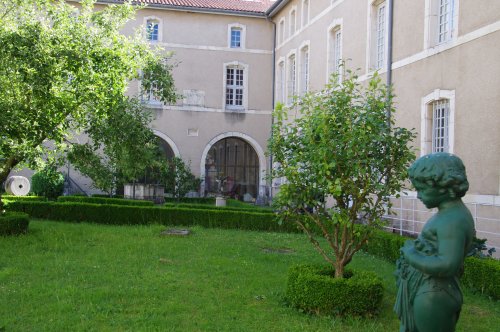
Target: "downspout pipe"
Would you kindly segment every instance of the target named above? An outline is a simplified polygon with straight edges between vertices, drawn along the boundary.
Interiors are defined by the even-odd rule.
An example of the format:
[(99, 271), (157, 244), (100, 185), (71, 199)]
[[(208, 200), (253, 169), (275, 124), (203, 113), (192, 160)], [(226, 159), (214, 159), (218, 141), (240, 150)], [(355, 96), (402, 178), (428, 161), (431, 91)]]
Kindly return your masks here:
[[(275, 104), (275, 99), (276, 93), (275, 89), (276, 83), (276, 51), (277, 31), (276, 24), (268, 15), (267, 20), (273, 25), (273, 34), (272, 57), (272, 85), (271, 89), (272, 93), (272, 109), (274, 112)], [(272, 201), (273, 193), (273, 189), (272, 178), (270, 178), (269, 185), (269, 197)], [(271, 114), (271, 127), (270, 138), (273, 138), (274, 114)], [(269, 168), (272, 173), (273, 169), (273, 156), (270, 152), (269, 157), (269, 164), (270, 164)]]
[[(386, 80), (387, 88), (390, 89), (392, 88), (392, 73), (393, 51), (393, 19), (394, 15), (393, 14), (394, 0), (388, 0), (388, 34), (387, 57), (387, 65)], [(388, 99), (387, 104), (387, 119), (388, 127), (391, 128), (391, 107)]]

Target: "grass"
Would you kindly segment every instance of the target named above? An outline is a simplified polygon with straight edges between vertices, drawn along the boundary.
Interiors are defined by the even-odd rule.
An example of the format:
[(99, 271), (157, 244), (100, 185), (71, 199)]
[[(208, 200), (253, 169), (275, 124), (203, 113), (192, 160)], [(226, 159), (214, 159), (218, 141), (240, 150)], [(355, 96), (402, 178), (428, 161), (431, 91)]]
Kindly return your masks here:
[[(188, 237), (160, 237), (163, 226), (111, 226), (40, 221), (31, 221), (29, 235), (0, 238), (0, 330), (17, 331), (266, 331), (398, 331), (398, 321), (392, 312), (395, 293), (392, 264), (364, 254), (357, 255), (351, 266), (376, 271), (384, 280), (386, 292), (379, 317), (373, 319), (320, 317), (307, 315), (287, 306), (284, 297), (288, 267), (294, 263), (323, 262), (321, 258), (302, 235), (211, 229), (192, 227), (193, 234)], [(458, 331), (495, 331), (500, 325), (500, 304), (467, 292)]]

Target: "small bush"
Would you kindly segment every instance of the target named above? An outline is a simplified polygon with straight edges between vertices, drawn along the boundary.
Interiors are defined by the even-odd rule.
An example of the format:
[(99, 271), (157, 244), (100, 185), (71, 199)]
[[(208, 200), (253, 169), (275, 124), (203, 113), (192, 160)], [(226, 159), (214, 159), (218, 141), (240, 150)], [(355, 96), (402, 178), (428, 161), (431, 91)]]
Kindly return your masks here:
[(27, 233), (29, 225), (29, 218), (28, 214), (20, 212), (8, 212), (0, 216), (0, 236), (13, 235), (17, 235)]
[(346, 270), (343, 278), (334, 278), (334, 271), (331, 266), (313, 265), (296, 265), (289, 270), (286, 296), (291, 305), (310, 313), (329, 315), (352, 316), (367, 316), (376, 315), (379, 311), (384, 291), (382, 281), (373, 273), (365, 271)]
[(64, 177), (62, 174), (52, 167), (47, 167), (41, 171), (34, 174), (31, 179), (31, 189), (36, 195), (41, 196), (47, 197), (49, 199), (55, 199), (63, 193), (64, 187)]
[(78, 202), (82, 203), (103, 204), (121, 205), (140, 206), (152, 206), (155, 204), (151, 201), (137, 200), (131, 200), (116, 198), (93, 197), (81, 196), (61, 196), (56, 200), (59, 202)]
[(109, 195), (105, 194), (92, 194), (91, 197), (109, 198), (123, 199), (125, 197), (122, 195), (113, 195), (111, 198)]
[(489, 296), (496, 300), (500, 300), (500, 261), (492, 258), (486, 258), (468, 257), (464, 263), (464, 273), (461, 279), (462, 284), (476, 291), (480, 292)]

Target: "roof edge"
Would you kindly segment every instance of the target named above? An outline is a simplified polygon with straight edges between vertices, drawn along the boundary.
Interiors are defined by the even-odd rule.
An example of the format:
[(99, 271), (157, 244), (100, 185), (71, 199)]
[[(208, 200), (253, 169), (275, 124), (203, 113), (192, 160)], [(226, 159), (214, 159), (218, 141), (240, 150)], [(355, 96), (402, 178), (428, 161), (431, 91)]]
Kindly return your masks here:
[[(214, 8), (203, 8), (199, 7), (179, 6), (174, 5), (152, 4), (144, 4), (137, 1), (131, 2), (135, 5), (145, 5), (145, 8), (149, 8), (158, 9), (179, 11), (192, 12), (214, 14), (225, 15), (229, 15), (249, 17), (262, 18), (267, 18), (266, 12), (241, 11), (235, 10), (220, 9)], [(122, 4), (125, 0), (97, 0), (96, 3), (99, 4)], [(78, 0), (69, 0), (75, 2), (81, 2)]]
[(290, 0), (277, 0), (265, 13), (266, 17), (272, 18), (275, 14), (285, 6), (289, 1)]

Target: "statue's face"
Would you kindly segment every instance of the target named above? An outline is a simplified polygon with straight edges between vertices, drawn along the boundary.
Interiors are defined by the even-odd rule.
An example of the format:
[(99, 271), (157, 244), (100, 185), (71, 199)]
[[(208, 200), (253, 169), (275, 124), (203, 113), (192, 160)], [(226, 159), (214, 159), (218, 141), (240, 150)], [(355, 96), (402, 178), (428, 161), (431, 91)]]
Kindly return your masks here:
[(446, 189), (438, 188), (425, 184), (414, 183), (414, 185), (418, 192), (417, 196), (427, 208), (434, 208), (439, 206), (443, 202), (447, 201), (451, 199), (449, 192)]

